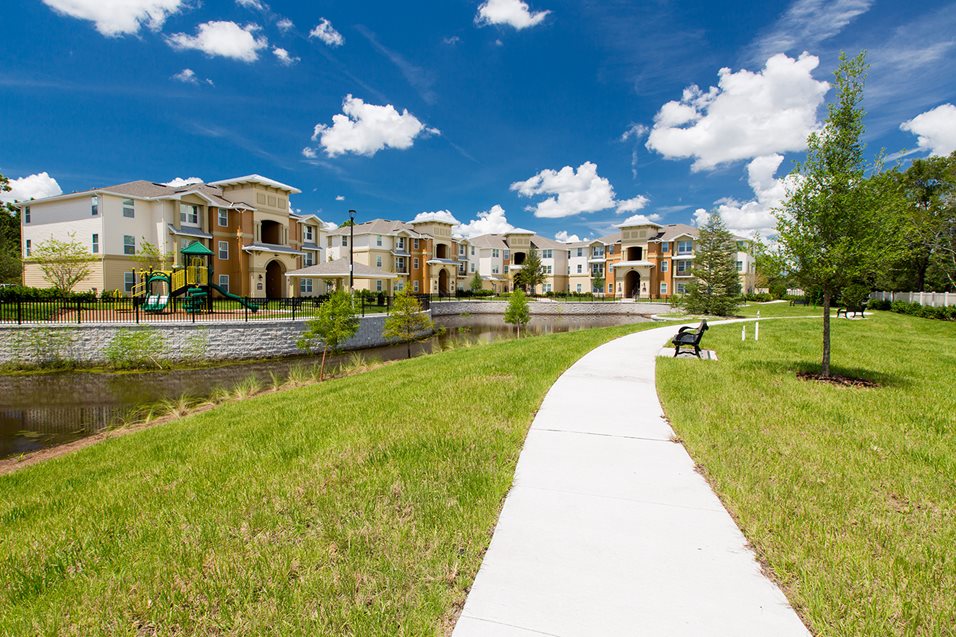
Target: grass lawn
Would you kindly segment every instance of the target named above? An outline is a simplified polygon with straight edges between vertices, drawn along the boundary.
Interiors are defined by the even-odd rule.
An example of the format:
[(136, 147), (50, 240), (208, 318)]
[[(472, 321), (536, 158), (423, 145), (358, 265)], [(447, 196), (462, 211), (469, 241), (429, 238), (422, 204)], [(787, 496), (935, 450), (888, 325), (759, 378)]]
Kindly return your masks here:
[(253, 398), (122, 437), (0, 477), (0, 635), (48, 634), (69, 635), (272, 634), (295, 635), (441, 635), (448, 629), (474, 577), (512, 479), (516, 460), (534, 413), (556, 377), (589, 350), (617, 336), (660, 325), (649, 323), (531, 338), (457, 350), (396, 363), (357, 376)]
[[(763, 321), (759, 341), (740, 342), (740, 325), (712, 327), (703, 343), (719, 352), (719, 363), (660, 359), (657, 370), (659, 392), (672, 425), (761, 556), (779, 578), (789, 598), (817, 635), (956, 635), (956, 324), (875, 311), (866, 321), (833, 320), (833, 361), (836, 373), (869, 378), (882, 386), (869, 389), (830, 386), (796, 379), (796, 371), (819, 370), (821, 327), (820, 320)], [(780, 313), (811, 309), (781, 306)]]

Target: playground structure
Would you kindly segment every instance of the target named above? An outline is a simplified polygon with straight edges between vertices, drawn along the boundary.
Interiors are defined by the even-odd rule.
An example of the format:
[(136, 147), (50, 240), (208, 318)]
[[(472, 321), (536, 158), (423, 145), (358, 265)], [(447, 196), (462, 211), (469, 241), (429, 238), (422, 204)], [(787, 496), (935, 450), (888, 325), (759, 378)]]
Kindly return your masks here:
[(213, 311), (211, 291), (215, 291), (225, 298), (235, 301), (252, 312), (258, 311), (259, 305), (251, 302), (247, 299), (233, 294), (213, 283), (212, 251), (197, 240), (182, 250), (184, 266), (175, 267), (171, 270), (140, 269), (137, 273), (140, 281), (132, 288), (132, 296), (140, 300), (140, 310), (150, 313), (162, 313), (168, 310), (172, 299), (179, 296), (183, 296), (182, 308), (186, 313), (193, 314)]

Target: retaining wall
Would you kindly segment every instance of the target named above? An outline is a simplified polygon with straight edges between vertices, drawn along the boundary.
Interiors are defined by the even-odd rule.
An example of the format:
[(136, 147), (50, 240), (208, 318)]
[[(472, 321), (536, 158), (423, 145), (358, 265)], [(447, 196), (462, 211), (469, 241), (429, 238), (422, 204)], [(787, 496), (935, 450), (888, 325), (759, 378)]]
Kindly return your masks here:
[[(166, 323), (154, 326), (143, 325), (87, 324), (78, 325), (54, 324), (41, 326), (33, 325), (5, 325), (0, 328), (0, 365), (32, 366), (57, 358), (95, 365), (106, 362), (105, 349), (120, 330), (135, 331), (152, 330), (164, 339), (165, 350), (162, 359), (178, 361), (200, 358), (208, 360), (235, 360), (268, 358), (301, 354), (295, 343), (306, 328), (306, 322), (285, 320), (275, 321), (262, 320), (249, 322), (190, 324)], [(381, 346), (393, 342), (383, 336), (385, 315), (360, 317), (360, 327), (355, 336), (346, 343), (344, 349), (361, 349)]]
[[(672, 305), (661, 303), (619, 302), (554, 302), (528, 301), (531, 315), (577, 315), (581, 316), (596, 315), (650, 315), (672, 311)], [(467, 314), (490, 314), (503, 315), (508, 305), (508, 301), (443, 301), (431, 303), (432, 316), (441, 316)]]

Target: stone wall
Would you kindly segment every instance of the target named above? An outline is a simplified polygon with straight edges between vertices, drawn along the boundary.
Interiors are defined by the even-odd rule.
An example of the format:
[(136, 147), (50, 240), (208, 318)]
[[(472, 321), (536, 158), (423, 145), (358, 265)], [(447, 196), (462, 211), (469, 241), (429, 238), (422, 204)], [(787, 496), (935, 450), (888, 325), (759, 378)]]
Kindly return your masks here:
[[(46, 325), (0, 325), (0, 365), (31, 366), (56, 358), (75, 361), (86, 366), (106, 363), (105, 349), (120, 330), (138, 331), (153, 330), (163, 338), (165, 348), (164, 359), (175, 361), (199, 358), (210, 360), (230, 360), (257, 359), (302, 354), (295, 344), (305, 329), (306, 321), (256, 321), (233, 323), (134, 325), (87, 324), (79, 325), (58, 324)], [(385, 315), (360, 317), (360, 327), (355, 336), (346, 343), (344, 349), (361, 349), (385, 345), (391, 342), (383, 336)]]
[[(568, 302), (528, 301), (531, 315), (576, 315), (580, 316), (597, 315), (643, 315), (647, 316), (672, 311), (672, 305), (661, 303), (619, 302)], [(488, 314), (503, 315), (508, 304), (508, 301), (444, 301), (431, 303), (432, 316), (442, 316), (468, 314)]]

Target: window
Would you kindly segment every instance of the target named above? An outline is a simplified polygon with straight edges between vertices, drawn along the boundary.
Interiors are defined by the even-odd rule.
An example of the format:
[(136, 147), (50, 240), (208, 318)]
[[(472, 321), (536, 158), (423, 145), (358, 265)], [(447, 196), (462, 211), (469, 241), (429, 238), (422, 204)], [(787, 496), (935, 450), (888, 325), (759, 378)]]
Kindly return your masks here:
[(689, 240), (687, 241), (683, 241), (677, 242), (677, 254), (690, 254), (693, 250), (693, 242)]
[(461, 257), (466, 255), (466, 246), (460, 243), (458, 253)]
[(669, 263), (666, 259), (661, 262), (660, 271), (663, 272), (667, 272), (669, 268)]
[(582, 291), (582, 284), (578, 283), (576, 286), (576, 291), (577, 293), (581, 293)]
[(122, 203), (123, 207), (123, 216), (127, 218), (134, 218), (135, 214), (135, 207), (133, 199), (124, 199)]
[(662, 245), (662, 252), (669, 252), (670, 243), (668, 242), (663, 242)]
[(341, 238), (341, 247), (348, 247), (348, 237), (344, 235)]
[(494, 258), (498, 258), (500, 257), (500, 253), (499, 249), (492, 249), (492, 257)]
[(542, 259), (552, 259), (553, 257), (553, 252), (551, 249), (547, 249), (542, 251), (541, 256)]
[(742, 272), (743, 270), (743, 262), (739, 260), (737, 261), (736, 262), (736, 268), (738, 272)]
[(503, 266), (504, 270), (503, 270), (505, 274), (509, 273), (509, 265), (505, 265)]
[(583, 265), (581, 264), (577, 264), (577, 270), (576, 270), (578, 274), (581, 274), (583, 269)]
[(31, 221), (31, 210), (30, 206), (25, 206), (24, 209), (24, 223), (28, 225)]
[(676, 292), (679, 294), (685, 294), (686, 290), (686, 284), (682, 283), (677, 283), (676, 286)]
[(228, 241), (218, 241), (218, 256), (220, 260), (229, 260), (229, 245)]
[(314, 228), (311, 226), (305, 226), (304, 231), (304, 237), (305, 241), (314, 242)]
[(552, 285), (550, 284), (544, 284), (544, 292), (547, 293), (552, 292)]
[[(420, 240), (418, 239), (414, 239), (413, 242), (413, 248), (415, 249), (419, 249), (420, 247)], [(417, 287), (416, 285), (416, 290), (414, 291), (417, 291)]]
[(404, 251), (405, 249), (405, 238), (400, 236), (397, 240), (397, 250), (400, 251)]
[(376, 256), (376, 267), (380, 269), (382, 268), (382, 257), (380, 256)]
[(473, 273), (475, 272), (475, 263), (470, 263), (470, 272)]
[(475, 254), (475, 247), (473, 246), (471, 246), (471, 248), (470, 252), (471, 256), (474, 256)]
[(492, 273), (494, 274), (498, 274), (499, 272), (499, 268), (497, 265), (493, 265), (492, 268)]
[(98, 216), (98, 196), (91, 196), (91, 216)]
[(199, 206), (190, 204), (180, 204), (180, 220), (182, 224), (197, 226), (199, 225)]
[(679, 274), (682, 274), (690, 271), (691, 267), (690, 261), (681, 260), (677, 262), (676, 272)]
[(32, 252), (32, 247), (31, 240), (27, 239), (25, 242), (25, 255), (26, 257), (30, 257)]
[(668, 293), (667, 287), (667, 283), (665, 282), (661, 282), (660, 285), (660, 294), (665, 295)]
[(315, 257), (314, 253), (310, 251), (306, 251), (303, 258), (303, 263), (306, 268), (315, 264)]
[(550, 275), (553, 273), (552, 270), (552, 265), (546, 265), (548, 266), (544, 266), (545, 275), (546, 274)]
[(376, 280), (376, 291), (378, 292), (382, 292), (383, 290), (383, 281), (381, 280)]
[(604, 258), (604, 250), (603, 246), (596, 246), (592, 248), (592, 258)]
[(135, 237), (128, 235), (124, 235), (124, 246), (123, 251), (124, 255), (136, 255)]
[(404, 289), (405, 285), (403, 281), (399, 280), (394, 285), (394, 290), (398, 292), (402, 291)]
[(613, 254), (614, 252), (614, 245), (609, 245), (607, 248), (607, 253), (609, 254)]
[(383, 245), (382, 236), (380, 235), (376, 235), (376, 245), (377, 247), (381, 247)]
[(227, 209), (219, 208), (218, 211), (218, 225), (221, 227), (228, 227), (228, 213)]
[(506, 249), (504, 251), (503, 258), (506, 259), (510, 259), (511, 255), (510, 250)]
[(127, 295), (131, 293), (136, 281), (135, 274), (134, 272), (124, 272), (124, 291)]
[(576, 256), (578, 257), (582, 257), (583, 255), (583, 248), (579, 247), (576, 251)]
[(417, 270), (420, 266), (420, 263), (419, 258), (414, 258), (413, 261), (413, 269)]
[(313, 280), (304, 278), (300, 280), (300, 293), (305, 294), (309, 294), (313, 292)]
[(92, 254), (99, 254), (99, 235), (96, 233), (92, 234), (91, 249)]
[(226, 292), (230, 292), (230, 275), (220, 274), (218, 277), (218, 286)]
[(418, 291), (419, 293), (419, 280), (418, 282), (417, 280), (413, 282), (413, 291), (417, 293)]
[(609, 283), (607, 287), (608, 289), (607, 288), (608, 293), (612, 293), (613, 291), (613, 284)]

